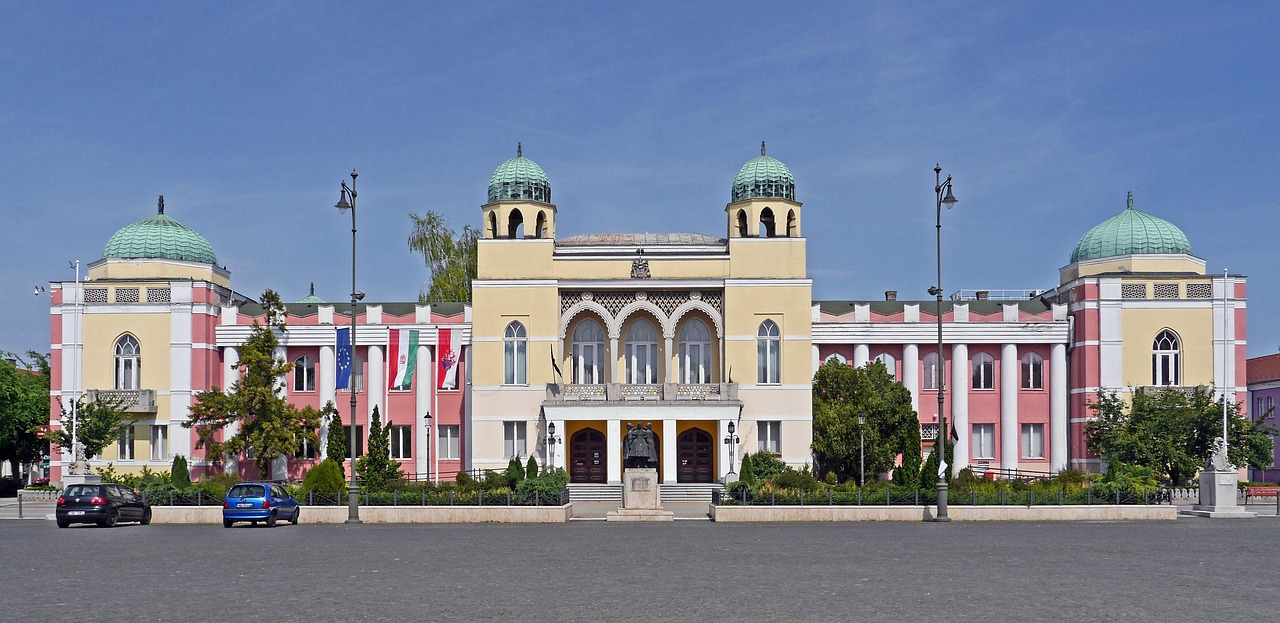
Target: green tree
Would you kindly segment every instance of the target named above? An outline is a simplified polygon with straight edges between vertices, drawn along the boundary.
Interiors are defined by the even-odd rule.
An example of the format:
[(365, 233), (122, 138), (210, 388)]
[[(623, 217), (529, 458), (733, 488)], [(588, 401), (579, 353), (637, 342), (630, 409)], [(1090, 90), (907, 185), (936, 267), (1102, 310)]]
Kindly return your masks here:
[[(865, 467), (868, 475), (893, 469), (898, 454), (902, 454), (904, 465), (918, 466), (920, 461), (920, 431), (918, 417), (912, 409), (910, 392), (893, 378), (881, 362), (874, 361), (858, 369), (832, 360), (822, 365), (815, 375), (813, 386), (813, 449), (819, 474), (835, 472), (840, 480), (855, 479), (860, 483), (864, 482), (864, 475), (860, 473), (860, 431), (865, 437)], [(858, 416), (861, 412), (866, 414), (866, 426), (859, 426)]]
[(339, 412), (331, 401), (327, 402), (321, 413), (330, 415), (329, 426), (326, 441), (325, 457), (338, 463), (340, 471), (345, 475), (343, 461), (348, 457), (347, 440), (347, 433), (345, 429)]
[(389, 483), (403, 477), (399, 462), (390, 459), (389, 421), (385, 427), (381, 423), (379, 409), (375, 405), (370, 421), (367, 452), (356, 460), (356, 471), (371, 491), (378, 491), (386, 489)]
[(339, 496), (346, 493), (345, 475), (341, 464), (333, 459), (325, 459), (307, 471), (301, 486), (302, 493), (322, 493), (328, 495)]
[(170, 476), (170, 481), (175, 489), (182, 490), (189, 488), (191, 484), (188, 464), (185, 458), (181, 455), (176, 455), (173, 459)]
[[(1152, 392), (1135, 388), (1128, 403), (1117, 392), (1103, 392), (1097, 402), (1088, 406), (1098, 416), (1085, 424), (1086, 443), (1093, 453), (1122, 463), (1150, 468), (1173, 483), (1182, 484), (1206, 463), (1214, 437), (1222, 436), (1223, 398), (1214, 398), (1211, 388), (1196, 387), (1192, 388), (1161, 388)], [(1238, 404), (1233, 401), (1227, 404), (1228, 426), (1228, 457), (1234, 465), (1266, 468), (1271, 464), (1273, 431), (1263, 424), (1240, 417)]]
[[(124, 417), (125, 406), (122, 400), (115, 398), (89, 401), (81, 397), (76, 400), (75, 436), (79, 443), (83, 445), (84, 459), (100, 454), (109, 445), (117, 441), (125, 431), (133, 425), (133, 420)], [(50, 442), (61, 447), (66, 451), (72, 451), (72, 412), (63, 406), (61, 415), (62, 428), (49, 433)]]
[(739, 480), (746, 484), (750, 485), (755, 484), (757, 479), (752, 458), (750, 454), (744, 454), (740, 469)]
[(537, 478), (539, 474), (539, 467), (535, 457), (531, 455), (530, 456), (525, 468), (525, 474), (526, 478)]
[[(196, 449), (204, 448), (210, 461), (217, 462), (228, 456), (238, 456), (252, 448), (254, 452), (254, 461), (263, 476), (271, 473), (271, 463), (278, 458), (295, 456), (305, 440), (314, 446), (318, 444), (319, 411), (310, 407), (296, 409), (281, 396), (281, 379), (286, 379), (293, 366), (291, 362), (274, 358), (279, 341), (278, 334), (286, 331), (284, 306), (277, 294), (269, 289), (262, 294), (261, 304), (268, 320), (265, 326), (255, 322), (247, 339), (240, 349), (240, 376), (227, 391), (215, 388), (197, 394), (189, 419), (183, 422), (183, 427), (194, 428), (197, 434)], [(238, 431), (227, 439), (218, 439), (226, 426), (237, 423)]]
[(47, 357), (35, 352), (27, 352), (28, 362), (13, 353), (0, 353), (0, 434), (0, 461), (9, 461), (12, 474), (20, 474), (20, 464), (40, 462), (49, 447), (49, 439), (36, 436), (38, 428), (49, 423), (50, 367)]
[(477, 274), (477, 242), (481, 232), (469, 225), (464, 226), (460, 235), (450, 228), (442, 214), (429, 210), (423, 215), (409, 213), (414, 228), (408, 238), (409, 250), (422, 254), (427, 268), (431, 275), (429, 291), (421, 298), (421, 302), (455, 301), (470, 302), (472, 297), (472, 283)]
[(524, 470), (518, 458), (519, 457), (512, 457), (509, 462), (504, 475), (510, 487), (514, 488), (525, 476)]

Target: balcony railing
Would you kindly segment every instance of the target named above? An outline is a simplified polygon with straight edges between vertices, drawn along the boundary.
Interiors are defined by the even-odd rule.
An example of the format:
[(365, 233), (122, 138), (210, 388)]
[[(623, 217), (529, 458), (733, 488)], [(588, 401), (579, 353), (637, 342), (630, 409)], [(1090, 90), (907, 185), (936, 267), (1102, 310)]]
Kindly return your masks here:
[(87, 390), (86, 399), (90, 401), (105, 401), (116, 400), (121, 403), (126, 413), (156, 413), (155, 390)]
[(605, 384), (546, 384), (546, 400), (554, 402), (593, 401), (687, 402), (692, 401), (737, 401), (737, 383), (683, 384), (670, 383), (662, 384), (633, 384), (607, 383)]

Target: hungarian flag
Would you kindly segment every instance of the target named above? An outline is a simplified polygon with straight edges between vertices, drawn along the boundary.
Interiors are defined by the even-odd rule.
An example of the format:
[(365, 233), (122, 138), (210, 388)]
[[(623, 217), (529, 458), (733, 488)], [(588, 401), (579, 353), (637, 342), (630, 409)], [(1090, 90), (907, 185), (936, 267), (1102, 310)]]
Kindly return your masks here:
[(437, 389), (452, 390), (457, 389), (457, 354), (452, 345), (454, 330), (450, 329), (438, 329), (437, 350), (438, 365), (437, 384)]
[(416, 366), (417, 351), (419, 344), (419, 332), (415, 330), (402, 329), (390, 331), (389, 360), (391, 367), (388, 389), (395, 390), (408, 390), (412, 388), (412, 379)]

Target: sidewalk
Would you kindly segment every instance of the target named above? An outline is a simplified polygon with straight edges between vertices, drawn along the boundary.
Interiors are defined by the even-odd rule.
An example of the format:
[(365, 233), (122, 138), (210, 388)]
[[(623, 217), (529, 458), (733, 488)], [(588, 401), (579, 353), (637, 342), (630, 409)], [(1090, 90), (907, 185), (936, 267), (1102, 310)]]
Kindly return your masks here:
[(17, 497), (11, 498), (0, 498), (0, 520), (9, 519), (26, 519), (45, 520), (53, 518), (56, 503), (52, 501), (42, 501), (38, 502), (26, 500), (22, 501), (22, 517), (19, 517), (19, 505)]

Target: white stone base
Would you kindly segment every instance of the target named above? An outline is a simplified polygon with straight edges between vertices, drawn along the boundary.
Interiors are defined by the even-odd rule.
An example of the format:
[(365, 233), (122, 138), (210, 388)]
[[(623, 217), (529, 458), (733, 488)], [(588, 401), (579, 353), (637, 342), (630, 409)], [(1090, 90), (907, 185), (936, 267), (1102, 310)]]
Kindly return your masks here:
[(620, 508), (615, 511), (611, 511), (606, 514), (606, 521), (615, 522), (659, 522), (674, 521), (674, 513), (670, 511), (666, 511), (659, 509), (630, 509)]
[(1243, 507), (1238, 506), (1232, 507), (1201, 507), (1197, 505), (1190, 510), (1179, 510), (1181, 515), (1209, 518), (1249, 518), (1256, 517), (1257, 513), (1247, 510)]
[(1191, 510), (1179, 511), (1185, 515), (1210, 518), (1244, 518), (1255, 517), (1256, 513), (1247, 510), (1236, 503), (1238, 494), (1237, 485), (1238, 475), (1235, 471), (1202, 470), (1199, 477), (1201, 504), (1194, 505)]
[(96, 474), (64, 474), (61, 486), (65, 487), (70, 485), (89, 484), (102, 484), (101, 476)]

